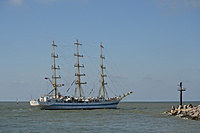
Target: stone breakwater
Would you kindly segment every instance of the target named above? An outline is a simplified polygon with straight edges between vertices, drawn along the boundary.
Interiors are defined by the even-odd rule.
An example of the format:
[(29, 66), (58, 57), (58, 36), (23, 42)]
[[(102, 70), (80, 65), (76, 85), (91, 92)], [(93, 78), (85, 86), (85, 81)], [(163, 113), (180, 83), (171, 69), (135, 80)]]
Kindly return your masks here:
[(195, 107), (192, 106), (192, 104), (187, 105), (181, 106), (181, 105), (176, 108), (173, 106), (172, 105), (172, 109), (170, 111), (164, 112), (170, 115), (171, 116), (178, 116), (182, 118), (186, 118), (194, 120), (200, 120), (200, 105), (199, 105)]

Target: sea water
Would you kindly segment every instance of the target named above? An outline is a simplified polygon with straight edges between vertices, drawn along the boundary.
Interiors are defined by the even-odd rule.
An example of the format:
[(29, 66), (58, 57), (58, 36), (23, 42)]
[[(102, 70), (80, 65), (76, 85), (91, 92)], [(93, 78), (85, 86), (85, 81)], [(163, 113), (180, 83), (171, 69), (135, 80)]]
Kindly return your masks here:
[[(170, 133), (189, 133), (187, 132), (196, 133), (200, 133), (200, 121), (190, 120), (186, 119), (182, 119), (178, 117), (172, 116), (162, 113), (171, 109), (171, 106), (178, 106), (178, 103), (174, 102), (123, 102), (118, 105), (118, 109), (107, 109), (85, 110), (41, 110), (30, 106), (28, 102), (19, 102), (18, 104), (14, 102), (0, 102), (0, 132), (5, 133), (24, 133), (62, 133)], [(194, 105), (200, 105), (200, 102), (189, 102), (184, 104), (192, 103)]]

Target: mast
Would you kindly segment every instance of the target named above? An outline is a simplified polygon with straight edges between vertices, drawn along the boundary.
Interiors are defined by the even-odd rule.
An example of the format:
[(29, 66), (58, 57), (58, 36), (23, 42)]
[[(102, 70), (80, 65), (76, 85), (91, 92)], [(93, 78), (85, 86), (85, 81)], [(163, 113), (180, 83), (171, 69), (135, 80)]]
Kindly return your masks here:
[(78, 93), (78, 97), (83, 97), (83, 91), (81, 85), (82, 84), (87, 84), (87, 82), (81, 82), (81, 76), (85, 76), (85, 74), (81, 74), (81, 68), (85, 68), (84, 67), (83, 63), (81, 66), (80, 63), (80, 59), (79, 58), (84, 56), (82, 55), (80, 55), (79, 52), (79, 45), (83, 45), (79, 43), (78, 44), (78, 40), (77, 38), (76, 43), (74, 43), (76, 46), (76, 53), (73, 55), (77, 57), (77, 61), (75, 65), (73, 66), (76, 67), (77, 67), (77, 73), (75, 73), (75, 76), (77, 76), (76, 85), (77, 85)]
[(104, 69), (106, 69), (106, 67), (104, 67), (103, 62), (103, 61), (105, 58), (106, 57), (102, 55), (102, 49), (104, 48), (101, 42), (100, 44), (100, 61), (101, 75), (101, 87), (99, 97), (101, 98), (105, 98), (105, 94), (106, 90), (105, 89), (105, 85), (108, 83), (105, 83), (105, 81), (104, 77), (108, 77), (106, 76), (108, 75), (104, 74)]
[(52, 43), (52, 55), (51, 55), (53, 59), (53, 63), (52, 67), (53, 71), (53, 77), (52, 75), (53, 82), (51, 82), (54, 88), (54, 93), (55, 91), (54, 96), (54, 98), (59, 98), (57, 87), (61, 87), (61, 85), (59, 84), (57, 84), (57, 79), (60, 79), (61, 78), (60, 75), (57, 77), (57, 70), (60, 70), (60, 67), (58, 66), (56, 66), (56, 60), (58, 57), (57, 53), (56, 55), (55, 52), (55, 47), (56, 47), (58, 46), (54, 44), (54, 40)]

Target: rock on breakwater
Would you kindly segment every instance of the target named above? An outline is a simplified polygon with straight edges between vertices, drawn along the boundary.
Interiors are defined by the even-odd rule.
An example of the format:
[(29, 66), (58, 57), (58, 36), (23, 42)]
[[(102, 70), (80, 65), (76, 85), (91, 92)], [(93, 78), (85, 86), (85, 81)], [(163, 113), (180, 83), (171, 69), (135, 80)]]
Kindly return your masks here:
[(194, 120), (200, 120), (200, 105), (199, 105), (195, 107), (191, 106), (193, 105), (192, 104), (181, 106), (180, 104), (176, 109), (173, 105), (172, 108), (170, 111), (164, 112), (170, 115), (171, 116), (178, 116), (182, 118), (186, 118)]

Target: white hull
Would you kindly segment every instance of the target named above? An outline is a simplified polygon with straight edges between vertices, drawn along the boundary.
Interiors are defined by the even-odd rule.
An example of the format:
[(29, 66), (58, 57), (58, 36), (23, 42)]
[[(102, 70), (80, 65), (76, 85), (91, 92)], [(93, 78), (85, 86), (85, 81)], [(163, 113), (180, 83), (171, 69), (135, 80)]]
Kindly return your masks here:
[(33, 106), (37, 107), (41, 109), (48, 110), (67, 110), (84, 109), (116, 109), (118, 104), (121, 101), (119, 100), (107, 101), (101, 102), (85, 103), (67, 103), (51, 102), (43, 102), (31, 100), (30, 103), (31, 106)]

